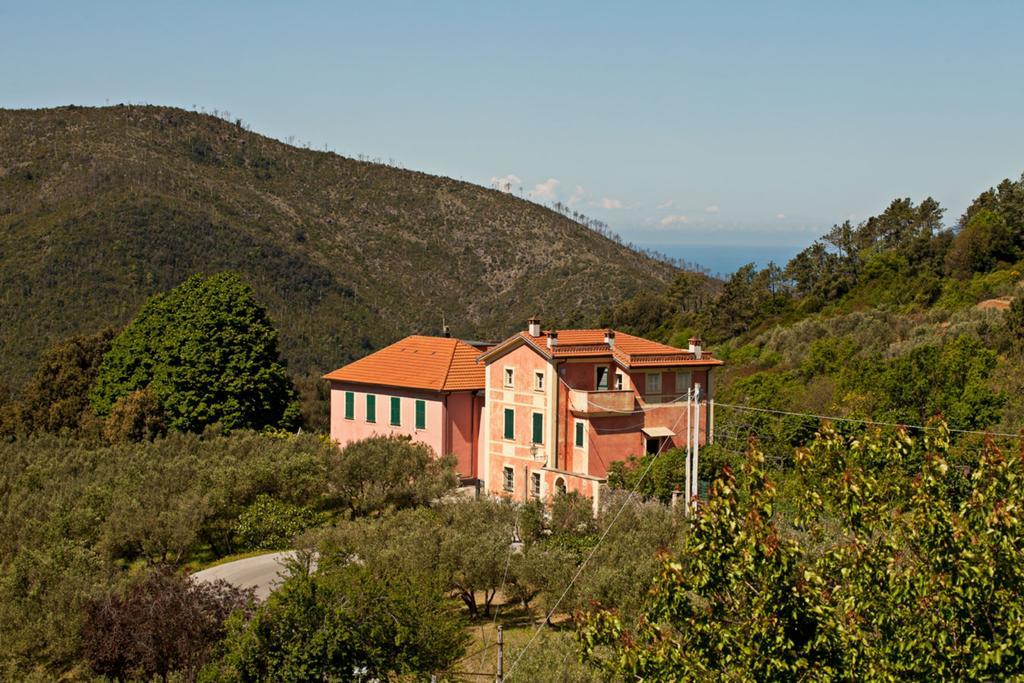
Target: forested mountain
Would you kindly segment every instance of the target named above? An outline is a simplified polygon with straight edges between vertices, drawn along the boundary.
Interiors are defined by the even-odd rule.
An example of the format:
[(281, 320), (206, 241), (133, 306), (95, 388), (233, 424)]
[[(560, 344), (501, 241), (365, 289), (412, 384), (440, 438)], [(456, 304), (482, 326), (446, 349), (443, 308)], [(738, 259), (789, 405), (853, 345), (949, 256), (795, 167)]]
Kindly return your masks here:
[(556, 212), (505, 193), (450, 179), (296, 147), (247, 131), (242, 123), (167, 107), (119, 106), (105, 108), (66, 107), (43, 110), (0, 111), (0, 320), (0, 368), (10, 388), (22, 385), (42, 350), (72, 335), (125, 324), (152, 293), (167, 290), (194, 274), (234, 269), (254, 288), (281, 332), (282, 352), (294, 376), (315, 375), (409, 332), (439, 332), (443, 318), (459, 336), (501, 336), (534, 313), (566, 323), (590, 321), (600, 310), (649, 286), (662, 287), (674, 270)]

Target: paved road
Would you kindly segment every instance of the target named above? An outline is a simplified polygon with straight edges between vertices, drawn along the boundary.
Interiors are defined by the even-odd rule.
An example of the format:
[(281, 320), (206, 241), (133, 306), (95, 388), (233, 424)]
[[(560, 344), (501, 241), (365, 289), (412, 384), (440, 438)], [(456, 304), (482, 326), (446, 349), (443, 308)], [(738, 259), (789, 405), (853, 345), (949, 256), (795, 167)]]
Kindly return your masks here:
[(293, 551), (282, 551), (251, 557), (230, 562), (197, 572), (191, 576), (198, 581), (211, 582), (222, 579), (239, 588), (255, 587), (257, 599), (264, 600), (283, 580), (282, 575), (285, 571), (284, 563), (287, 558), (293, 555)]

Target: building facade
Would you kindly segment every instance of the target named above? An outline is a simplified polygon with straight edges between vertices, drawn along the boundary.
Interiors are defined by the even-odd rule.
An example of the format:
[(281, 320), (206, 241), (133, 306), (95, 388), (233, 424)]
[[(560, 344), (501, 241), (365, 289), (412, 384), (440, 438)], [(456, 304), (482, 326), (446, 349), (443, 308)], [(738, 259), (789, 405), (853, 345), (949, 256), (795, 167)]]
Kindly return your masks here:
[[(499, 344), (480, 356), (486, 367), (481, 474), (485, 492), (524, 502), (534, 498), (545, 500), (559, 491), (574, 491), (597, 499), (611, 463), (672, 447), (685, 447), (691, 433), (692, 415), (699, 415), (697, 434), (702, 444), (713, 434), (712, 370), (722, 362), (703, 351), (697, 338), (684, 350), (611, 330), (563, 330), (542, 332), (536, 319), (529, 322), (529, 329)], [(688, 397), (698, 391), (696, 401)]]
[(588, 329), (542, 331), (538, 320), (530, 319), (527, 330), (496, 344), (469, 343), (445, 337), (410, 337), (324, 376), (331, 381), (331, 436), (341, 445), (373, 435), (404, 435), (426, 444), (438, 453), (455, 453), (463, 481), (476, 483), (484, 493), (518, 500), (547, 499), (561, 491), (575, 491), (597, 500), (611, 463), (672, 447), (685, 447), (695, 429), (701, 444), (713, 438), (713, 369), (722, 364), (693, 339), (685, 350), (612, 330)]
[(483, 349), (453, 338), (414, 335), (323, 376), (330, 382), (330, 431), (332, 439), (341, 446), (373, 436), (404, 436), (425, 444), (439, 454), (455, 454), (457, 461), (456, 470), (463, 481), (475, 481), (478, 477), (478, 448), (483, 406), (484, 369), (477, 361)]

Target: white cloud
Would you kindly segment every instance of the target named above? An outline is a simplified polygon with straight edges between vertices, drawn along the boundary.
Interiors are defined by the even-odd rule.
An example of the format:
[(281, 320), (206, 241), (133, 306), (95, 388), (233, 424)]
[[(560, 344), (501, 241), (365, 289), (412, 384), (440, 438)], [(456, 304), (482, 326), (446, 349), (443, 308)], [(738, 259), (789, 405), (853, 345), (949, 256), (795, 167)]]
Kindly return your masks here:
[(720, 209), (718, 205), (710, 205), (704, 208), (705, 213), (716, 214), (720, 212)]
[(776, 215), (776, 219), (785, 219), (785, 214), (781, 213), (777, 213)]
[(585, 190), (581, 185), (577, 185), (573, 193), (566, 202), (569, 207), (574, 207), (582, 201), (586, 194)]
[(529, 192), (529, 196), (536, 200), (554, 200), (556, 197), (557, 189), (560, 183), (557, 179), (549, 178), (549, 179), (534, 186), (533, 190)]
[(520, 186), (522, 182), (520, 178), (513, 174), (509, 174), (503, 177), (492, 176), (490, 183), (492, 187), (500, 191), (507, 192), (512, 192), (513, 189)]
[(684, 215), (670, 215), (663, 217), (660, 221), (661, 226), (670, 226), (676, 224), (689, 223), (689, 218)]
[(656, 209), (663, 209), (670, 208), (674, 203), (674, 199), (669, 199), (658, 205), (657, 204)]
[(623, 208), (622, 200), (606, 198), (602, 198), (600, 204), (601, 208), (606, 209), (619, 209)]

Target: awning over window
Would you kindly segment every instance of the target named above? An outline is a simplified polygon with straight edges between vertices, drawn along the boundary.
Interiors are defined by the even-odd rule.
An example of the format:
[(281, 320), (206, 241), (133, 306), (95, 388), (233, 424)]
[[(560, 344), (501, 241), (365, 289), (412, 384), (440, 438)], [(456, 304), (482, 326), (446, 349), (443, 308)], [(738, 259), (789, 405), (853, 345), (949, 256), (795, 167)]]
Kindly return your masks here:
[(646, 427), (642, 429), (642, 433), (648, 438), (671, 437), (675, 436), (675, 434), (671, 429), (664, 427)]

